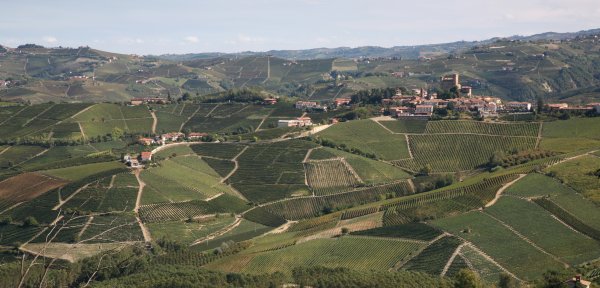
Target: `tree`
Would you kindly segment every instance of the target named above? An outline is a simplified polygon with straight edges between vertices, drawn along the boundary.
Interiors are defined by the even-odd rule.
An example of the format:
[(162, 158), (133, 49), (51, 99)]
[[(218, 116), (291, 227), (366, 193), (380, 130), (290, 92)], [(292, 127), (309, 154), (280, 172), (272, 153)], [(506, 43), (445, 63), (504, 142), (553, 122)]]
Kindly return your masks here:
[(426, 164), (426, 165), (422, 167), (419, 171), (419, 174), (424, 175), (426, 176), (430, 174), (432, 170), (431, 166), (428, 164)]
[(456, 275), (454, 278), (455, 279), (455, 283), (454, 287), (457, 288), (482, 288), (484, 287), (481, 281), (476, 273), (468, 269), (461, 269)]
[(505, 156), (504, 152), (500, 151), (496, 151), (490, 158), (489, 162), (488, 163), (488, 167), (493, 168), (497, 166), (501, 166), (503, 164)]
[(27, 227), (34, 226), (38, 226), (39, 224), (35, 217), (31, 216), (25, 218), (23, 225), (23, 226)]
[(544, 105), (544, 101), (542, 97), (540, 96), (538, 96), (537, 99), (537, 113), (541, 113), (543, 109), (545, 104)]
[(569, 279), (569, 275), (565, 274), (564, 272), (560, 272), (552, 270), (549, 270), (543, 274), (543, 281), (541, 286), (539, 287), (548, 288), (564, 288), (568, 287), (566, 283), (565, 284), (565, 280)]
[(510, 275), (506, 273), (501, 273), (499, 277), (499, 281), (498, 286), (500, 288), (518, 288), (519, 286), (519, 284), (515, 278)]
[(0, 220), (0, 225), (7, 225), (11, 223), (12, 222), (12, 218), (9, 216), (5, 217)]
[(119, 139), (123, 136), (124, 132), (123, 130), (118, 127), (114, 127), (112, 131), (112, 135), (113, 139)]
[(600, 169), (599, 169), (595, 171), (593, 175), (599, 178), (600, 180)]
[(349, 233), (349, 228), (345, 227), (343, 227), (341, 228), (341, 232), (344, 236), (345, 235)]
[(181, 100), (184, 101), (188, 101), (191, 97), (192, 96), (188, 93), (190, 92), (186, 92), (181, 96)]

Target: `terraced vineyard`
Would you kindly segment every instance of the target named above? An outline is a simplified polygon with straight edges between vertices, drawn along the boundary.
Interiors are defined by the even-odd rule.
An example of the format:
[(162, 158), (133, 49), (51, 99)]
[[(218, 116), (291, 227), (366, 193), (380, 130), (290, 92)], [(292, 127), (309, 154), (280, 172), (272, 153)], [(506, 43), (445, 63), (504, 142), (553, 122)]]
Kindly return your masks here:
[(311, 266), (320, 265), (328, 267), (349, 267), (356, 270), (367, 271), (372, 269), (385, 271), (417, 249), (422, 246), (413, 242), (407, 242), (392, 240), (346, 237), (336, 239), (323, 239), (315, 240), (270, 252), (262, 253), (252, 258), (242, 271), (254, 274), (279, 271), (283, 268), (288, 271), (297, 266)]
[[(442, 229), (450, 232), (472, 243), (482, 250), (503, 266), (508, 267), (521, 279), (531, 279), (535, 278), (548, 269), (560, 269), (565, 266), (556, 260), (551, 256), (545, 254), (515, 234), (507, 228), (490, 217), (480, 212), (470, 212), (462, 215), (436, 220), (432, 223)], [(529, 265), (533, 261), (540, 265)]]
[(318, 216), (325, 212), (343, 207), (363, 204), (380, 200), (387, 195), (407, 195), (411, 193), (409, 185), (405, 182), (397, 182), (397, 183), (382, 185), (339, 194), (317, 197), (310, 197), (298, 199), (291, 199), (270, 204), (263, 206), (272, 213), (289, 220), (296, 220)]
[(348, 167), (344, 160), (338, 159), (333, 160), (313, 161), (304, 163), (306, 171), (308, 184), (317, 196), (325, 195), (348, 191), (357, 186), (361, 183), (354, 173)]
[(493, 123), (473, 121), (429, 121), (424, 132), (428, 134), (445, 133), (450, 133), (463, 134), (468, 133), (486, 135), (513, 136), (520, 136), (537, 137), (540, 129), (540, 124), (538, 123), (527, 122), (519, 123)]
[[(511, 227), (543, 249), (560, 258), (565, 262), (575, 265), (595, 259), (600, 257), (600, 243), (576, 231), (553, 218), (551, 214), (531, 202), (511, 197), (503, 197), (493, 206), (484, 211), (502, 222)], [(586, 230), (588, 233), (594, 230)]]
[(465, 134), (467, 135), (449, 134), (426, 134), (422, 135), (409, 135), (410, 148), (413, 154), (414, 159), (394, 161), (394, 164), (416, 171), (429, 164), (434, 171), (461, 171), (475, 169), (487, 163), (495, 151), (508, 152), (515, 150), (524, 150), (533, 149), (536, 144), (536, 138), (530, 137), (527, 138), (519, 137), (479, 135)]
[(234, 203), (239, 200), (232, 200), (235, 198), (228, 198), (225, 202), (230, 201), (232, 202), (230, 206), (226, 206), (221, 203), (210, 201), (206, 201), (196, 200), (184, 202), (170, 203), (164, 203), (150, 204), (141, 206), (139, 212), (141, 219), (145, 222), (158, 222), (175, 221), (198, 217), (208, 214), (223, 213), (239, 213), (246, 209), (245, 205), (242, 203)]
[(439, 275), (441, 274), (450, 257), (455, 251), (461, 243), (462, 241), (455, 237), (446, 236), (430, 244), (420, 253), (415, 257), (409, 260), (401, 269), (425, 272), (430, 274)]
[(290, 141), (252, 145), (237, 159), (239, 163), (239, 168), (228, 181), (248, 199), (255, 202), (266, 202), (281, 199), (295, 195), (305, 195), (309, 193), (308, 188), (305, 184), (305, 177), (302, 162), (309, 149), (316, 146), (310, 142), (299, 140), (292, 140)]
[(384, 126), (388, 129), (395, 133), (423, 133), (426, 131), (426, 127), (428, 127), (428, 121), (420, 120), (392, 120), (388, 121), (379, 121), (380, 124)]
[(426, 224), (417, 222), (400, 225), (393, 225), (395, 226), (385, 225), (382, 227), (366, 230), (354, 232), (350, 233), (353, 235), (374, 236), (379, 237), (400, 238), (411, 239), (426, 241), (431, 241), (442, 234), (442, 231)]
[(312, 150), (309, 156), (309, 160), (319, 160), (339, 158), (343, 158), (352, 168), (363, 182), (368, 185), (372, 185), (383, 184), (405, 179), (411, 178), (411, 176), (403, 170), (397, 167), (381, 161), (377, 161), (346, 152), (341, 150), (324, 147), (322, 148)]
[[(108, 103), (19, 105), (0, 111), (0, 130), (25, 140), (0, 145), (0, 246), (15, 247), (23, 253), (37, 253), (49, 236), (57, 235), (51, 254), (66, 246), (73, 254), (94, 255), (121, 244), (120, 251), (134, 251), (132, 260), (168, 268), (168, 274), (182, 266), (251, 274), (252, 279), (271, 272), (286, 283), (312, 268), (332, 276), (354, 268), (357, 274), (379, 279), (401, 275), (430, 275), (443, 282), (466, 268), (477, 272), (486, 285), (496, 285), (500, 273), (507, 273), (522, 281), (537, 281), (547, 269), (563, 271), (566, 266), (592, 273), (600, 254), (600, 214), (597, 202), (598, 137), (591, 132), (579, 131), (581, 123), (591, 126), (592, 120), (558, 121), (550, 123), (517, 122), (382, 120), (378, 118), (346, 121), (312, 134), (306, 129), (273, 128), (278, 120), (304, 115), (282, 96), (276, 105), (228, 103), (200, 104), (198, 99), (165, 105), (152, 104), (133, 107)], [(190, 71), (173, 64), (172, 73), (203, 73), (206, 78), (177, 81), (156, 74), (155, 81), (170, 87), (217, 88), (215, 72), (240, 76), (231, 85), (239, 87), (265, 81), (266, 56), (257, 60), (228, 65), (201, 64)], [(137, 155), (154, 148), (136, 144), (136, 138), (151, 135), (152, 111), (158, 118), (157, 133), (177, 131), (208, 132), (220, 141), (164, 145), (141, 170), (128, 167), (116, 159), (119, 154)], [(276, 59), (266, 86), (286, 77), (323, 77), (318, 73), (303, 73), (304, 67)], [(350, 96), (350, 87), (325, 88), (321, 82), (314, 90), (315, 99)], [(349, 117), (356, 107), (345, 107), (324, 113), (308, 112), (315, 122), (326, 123), (331, 117)], [(497, 151), (513, 157), (510, 167), (490, 169), (486, 165)], [(551, 154), (536, 154), (520, 165), (517, 158), (540, 145), (558, 148)], [(376, 76), (365, 76), (351, 85), (364, 85)], [(29, 140), (44, 141), (54, 138), (58, 142), (32, 145)], [(333, 65), (346, 69), (352, 63), (336, 60)], [(157, 253), (136, 253), (144, 245)], [(119, 140), (105, 134), (120, 134), (120, 130), (127, 133)], [(312, 136), (295, 139), (300, 130)], [(321, 62), (330, 71), (333, 60)], [(382, 63), (381, 72), (394, 67)], [(291, 271), (298, 266), (309, 266), (303, 270)], [(149, 89), (140, 84), (135, 89)]]

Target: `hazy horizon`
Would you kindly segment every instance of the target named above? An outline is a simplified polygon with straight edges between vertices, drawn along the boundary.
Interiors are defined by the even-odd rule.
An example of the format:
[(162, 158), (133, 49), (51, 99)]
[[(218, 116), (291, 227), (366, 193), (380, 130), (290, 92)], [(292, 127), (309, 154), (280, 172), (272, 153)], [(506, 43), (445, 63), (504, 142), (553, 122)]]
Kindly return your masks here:
[(27, 43), (34, 43), (50, 47), (75, 47), (87, 45), (98, 49), (121, 53), (150, 54), (182, 54), (186, 53), (258, 51), (370, 46), (388, 47), (433, 44), (460, 41), (475, 41), (517, 35), (530, 35), (547, 32), (576, 32), (600, 27), (600, 6), (597, 1), (583, 0), (566, 1), (512, 0), (488, 3), (472, 0), (461, 0), (452, 2), (426, 0), (410, 3), (385, 0), (359, 1), (346, 1), (298, 0), (292, 1), (270, 0), (242, 1), (234, 0), (206, 3), (174, 0), (164, 4), (157, 0), (143, 1), (106, 1), (102, 4), (60, 0), (56, 1), (12, 1), (3, 4), (3, 14), (0, 18), (0, 44), (12, 47)]

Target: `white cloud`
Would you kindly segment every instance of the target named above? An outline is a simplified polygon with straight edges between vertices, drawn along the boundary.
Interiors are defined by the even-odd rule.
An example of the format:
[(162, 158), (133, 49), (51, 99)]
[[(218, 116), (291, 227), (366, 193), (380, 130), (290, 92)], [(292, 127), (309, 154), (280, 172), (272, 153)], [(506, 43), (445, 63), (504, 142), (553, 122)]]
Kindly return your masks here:
[(200, 39), (196, 36), (188, 36), (184, 38), (185, 41), (191, 43), (199, 43), (200, 41)]
[(44, 42), (51, 44), (57, 43), (58, 41), (58, 39), (52, 36), (46, 36), (42, 38)]

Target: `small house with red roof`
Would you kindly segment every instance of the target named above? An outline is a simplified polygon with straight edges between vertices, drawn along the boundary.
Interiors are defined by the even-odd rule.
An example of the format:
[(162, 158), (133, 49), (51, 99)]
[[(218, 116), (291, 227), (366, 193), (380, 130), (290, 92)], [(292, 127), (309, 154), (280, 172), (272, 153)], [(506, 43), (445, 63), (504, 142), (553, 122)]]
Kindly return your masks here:
[(141, 152), (140, 156), (140, 160), (143, 162), (151, 161), (152, 159), (152, 152)]

